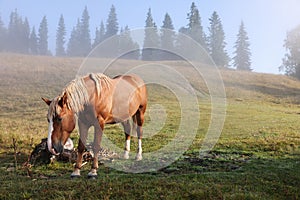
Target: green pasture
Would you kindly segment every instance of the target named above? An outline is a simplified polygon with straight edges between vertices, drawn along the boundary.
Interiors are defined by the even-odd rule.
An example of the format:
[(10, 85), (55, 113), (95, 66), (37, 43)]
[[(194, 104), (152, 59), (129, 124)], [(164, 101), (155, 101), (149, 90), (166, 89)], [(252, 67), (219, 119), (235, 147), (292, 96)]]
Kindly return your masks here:
[[(281, 75), (274, 75), (244, 72), (221, 69), (226, 92), (226, 115), (224, 127), (217, 143), (213, 149), (203, 156), (199, 158), (199, 151), (210, 123), (211, 117), (211, 103), (208, 92), (203, 80), (197, 80), (191, 67), (179, 62), (165, 62), (164, 64), (173, 66), (179, 71), (191, 77), (192, 83), (197, 90), (200, 114), (199, 128), (196, 135), (188, 149), (173, 163), (163, 168), (142, 173), (128, 173), (108, 167), (112, 164), (105, 161), (99, 167), (97, 180), (88, 180), (86, 176), (90, 168), (89, 163), (82, 168), (82, 177), (71, 181), (70, 177), (73, 167), (73, 163), (61, 163), (57, 162), (47, 165), (37, 165), (30, 168), (23, 165), (27, 160), (35, 145), (39, 143), (41, 139), (47, 137), (48, 124), (46, 119), (47, 105), (41, 100), (41, 96), (51, 98), (58, 94), (65, 85), (74, 78), (83, 59), (77, 58), (58, 58), (4, 54), (0, 54), (0, 199), (300, 199), (300, 81)], [(154, 152), (162, 148), (174, 139), (180, 123), (180, 106), (175, 95), (166, 88), (151, 84), (148, 89), (149, 99), (149, 109), (146, 118), (146, 125), (151, 123), (150, 112), (151, 106), (159, 104), (164, 107), (165, 111), (166, 119), (162, 129), (154, 135), (143, 140), (143, 153), (149, 153)], [(114, 142), (118, 147), (123, 148), (124, 144), (123, 130), (118, 125), (106, 126), (105, 137)], [(137, 140), (133, 137), (131, 157), (129, 161), (135, 165), (134, 156), (137, 144)], [(138, 63), (137, 62), (124, 60), (119, 62), (124, 68)], [(124, 161), (120, 159), (114, 159), (114, 165), (122, 165)], [(78, 140), (77, 129), (71, 136), (74, 141)], [(143, 162), (153, 162), (153, 158), (145, 156)], [(164, 162), (169, 159), (166, 153), (166, 157), (155, 162)]]

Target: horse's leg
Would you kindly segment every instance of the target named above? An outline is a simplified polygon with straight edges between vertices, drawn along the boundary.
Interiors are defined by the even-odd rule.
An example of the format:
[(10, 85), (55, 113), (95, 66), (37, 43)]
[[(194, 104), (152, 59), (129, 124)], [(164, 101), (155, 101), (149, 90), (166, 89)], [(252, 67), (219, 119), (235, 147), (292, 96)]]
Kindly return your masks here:
[(144, 114), (145, 110), (143, 107), (141, 108), (137, 111), (135, 115), (136, 115), (137, 125), (138, 125), (137, 128), (138, 145), (138, 151), (137, 149), (136, 159), (137, 161), (142, 160), (142, 139), (143, 133), (142, 126), (144, 122)]
[(104, 126), (104, 122), (103, 124), (102, 120), (98, 119), (99, 120), (99, 124), (97, 121), (94, 126), (95, 131), (94, 136), (93, 150), (94, 154), (93, 162), (91, 170), (88, 174), (89, 179), (90, 178), (93, 178), (97, 176), (98, 163), (98, 159), (100, 148), (100, 146), (102, 138)]
[(125, 142), (124, 157), (123, 155), (124, 159), (129, 159), (130, 145), (130, 138), (131, 126), (129, 120), (127, 120), (123, 122), (122, 123), (124, 129), (125, 137)]
[(87, 138), (88, 128), (90, 128), (83, 123), (79, 121), (78, 122), (80, 136), (78, 146), (78, 152), (76, 164), (73, 173), (71, 175), (72, 179), (74, 177), (79, 177), (80, 175), (80, 171), (82, 164), (83, 155), (85, 148), (86, 140)]

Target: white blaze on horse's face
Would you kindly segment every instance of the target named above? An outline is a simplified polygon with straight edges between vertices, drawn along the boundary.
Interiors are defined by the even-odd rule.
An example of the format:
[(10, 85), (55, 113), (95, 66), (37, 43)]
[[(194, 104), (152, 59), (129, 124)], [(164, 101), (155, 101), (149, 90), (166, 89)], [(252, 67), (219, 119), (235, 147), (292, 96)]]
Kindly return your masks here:
[(54, 149), (53, 147), (52, 149), (52, 133), (54, 129), (53, 126), (53, 121), (51, 118), (49, 121), (48, 133), (47, 144), (49, 152), (50, 152), (55, 155), (56, 153)]

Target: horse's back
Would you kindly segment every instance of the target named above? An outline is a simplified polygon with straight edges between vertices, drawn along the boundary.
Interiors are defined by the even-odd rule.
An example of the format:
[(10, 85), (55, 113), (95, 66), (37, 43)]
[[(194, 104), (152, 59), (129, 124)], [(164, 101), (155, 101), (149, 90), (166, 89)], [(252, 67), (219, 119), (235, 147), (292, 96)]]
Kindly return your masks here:
[(116, 82), (116, 90), (118, 94), (119, 98), (115, 100), (123, 101), (124, 97), (128, 95), (126, 98), (130, 99), (130, 104), (134, 107), (139, 107), (143, 106), (146, 107), (147, 101), (147, 92), (145, 84), (143, 80), (138, 76), (134, 74), (129, 74), (131, 75), (123, 75), (117, 76), (113, 78)]

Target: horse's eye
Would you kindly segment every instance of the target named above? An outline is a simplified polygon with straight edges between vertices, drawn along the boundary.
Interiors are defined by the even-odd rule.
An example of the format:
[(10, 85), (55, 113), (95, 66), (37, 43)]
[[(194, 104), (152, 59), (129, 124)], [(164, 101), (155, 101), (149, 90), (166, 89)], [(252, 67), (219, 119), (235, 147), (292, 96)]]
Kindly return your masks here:
[(61, 123), (62, 119), (61, 117), (57, 117), (56, 119), (59, 123), (60, 121)]

